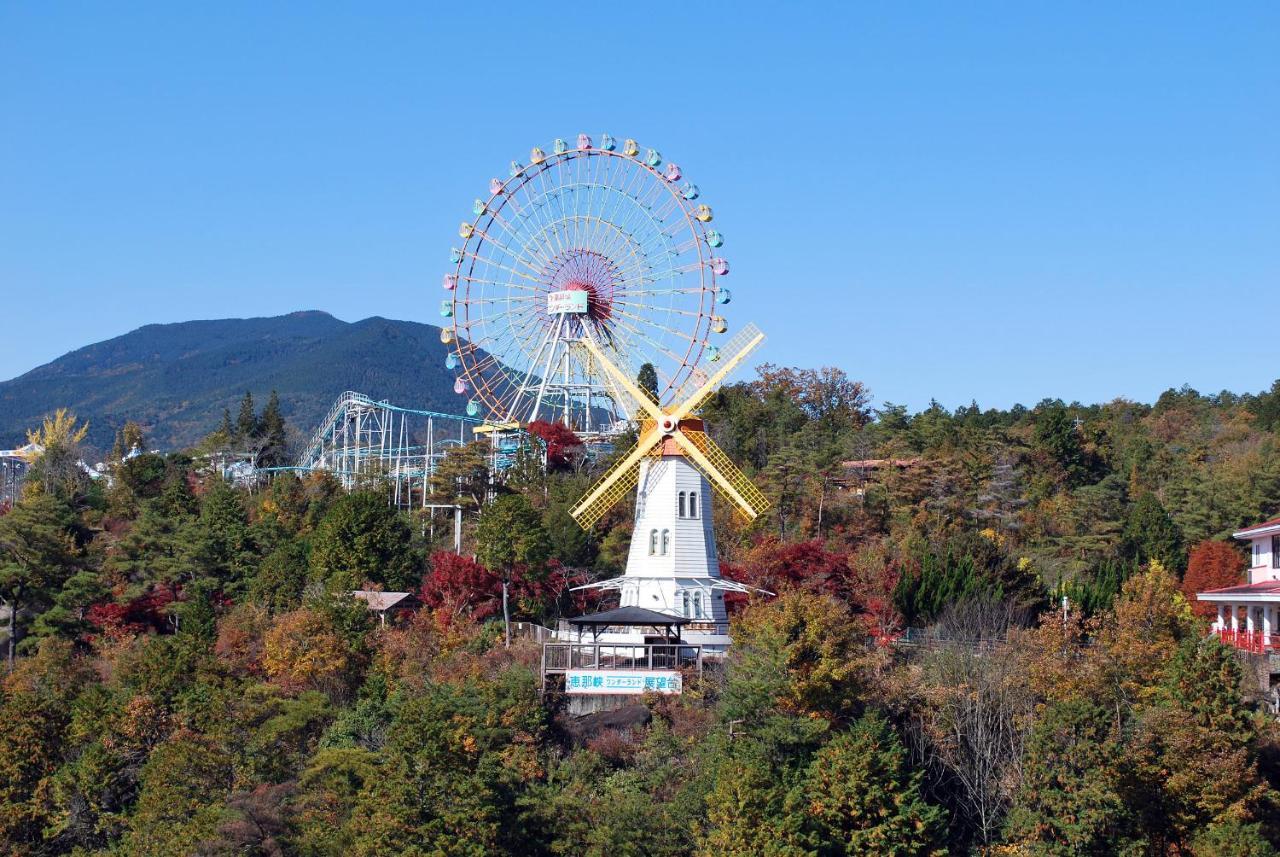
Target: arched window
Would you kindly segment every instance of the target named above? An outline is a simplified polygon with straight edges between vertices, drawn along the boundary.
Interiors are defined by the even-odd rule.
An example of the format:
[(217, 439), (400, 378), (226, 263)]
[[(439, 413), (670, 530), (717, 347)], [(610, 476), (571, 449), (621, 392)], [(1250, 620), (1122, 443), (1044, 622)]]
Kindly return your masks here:
[(649, 555), (654, 555), (657, 553), (658, 545), (658, 531), (654, 529), (650, 531), (649, 542)]
[(690, 593), (687, 591), (682, 591), (681, 596), (681, 615), (685, 617), (691, 617), (690, 597)]
[(689, 494), (689, 517), (694, 518), (698, 517), (697, 491), (691, 491)]
[(693, 618), (704, 618), (705, 616), (703, 597), (703, 593), (699, 591), (693, 593)]
[(678, 495), (678, 517), (682, 518), (686, 517), (686, 493), (682, 491)]
[(661, 554), (665, 556), (668, 552), (670, 539), (670, 531), (666, 529), (662, 529), (661, 550)]

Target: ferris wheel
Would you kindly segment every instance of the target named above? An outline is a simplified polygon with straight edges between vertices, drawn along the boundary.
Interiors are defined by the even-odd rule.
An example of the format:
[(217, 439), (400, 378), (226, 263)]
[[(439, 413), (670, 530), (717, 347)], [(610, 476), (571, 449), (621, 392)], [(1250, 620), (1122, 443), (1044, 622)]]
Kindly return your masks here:
[(474, 200), (471, 218), (461, 224), (443, 285), (441, 341), (451, 346), (445, 365), (457, 373), (454, 391), (467, 397), (466, 412), (499, 424), (539, 420), (558, 421), (589, 435), (630, 416), (631, 399), (599, 364), (597, 350), (634, 377), (647, 364), (653, 366), (659, 403), (666, 403), (706, 378), (698, 363), (720, 359), (713, 337), (728, 328), (717, 308), (730, 302), (730, 292), (718, 283), (730, 270), (720, 251), (725, 237), (712, 225), (714, 214), (678, 165), (630, 139), (620, 142), (605, 134), (597, 142), (580, 133), (574, 146), (558, 138), (548, 151), (534, 147), (527, 165), (513, 160), (507, 178), (492, 178), (486, 196)]

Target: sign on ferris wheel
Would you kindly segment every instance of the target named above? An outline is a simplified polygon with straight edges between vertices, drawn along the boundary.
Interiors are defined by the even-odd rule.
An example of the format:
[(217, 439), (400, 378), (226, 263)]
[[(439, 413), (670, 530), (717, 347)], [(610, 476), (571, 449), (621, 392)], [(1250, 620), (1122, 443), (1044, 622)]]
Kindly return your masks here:
[(585, 290), (566, 290), (549, 293), (547, 297), (547, 311), (549, 315), (576, 314), (586, 314), (589, 310), (589, 293)]

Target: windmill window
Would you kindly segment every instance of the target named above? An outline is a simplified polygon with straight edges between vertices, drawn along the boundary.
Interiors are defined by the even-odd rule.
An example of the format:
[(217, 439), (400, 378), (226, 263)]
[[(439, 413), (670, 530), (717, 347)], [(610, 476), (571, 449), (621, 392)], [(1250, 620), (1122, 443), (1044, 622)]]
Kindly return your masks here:
[(704, 618), (705, 614), (703, 598), (703, 594), (700, 592), (693, 592), (693, 612), (695, 618)]
[(649, 540), (649, 555), (654, 555), (657, 553), (658, 543), (658, 531), (654, 529), (650, 531)]
[(682, 518), (686, 517), (686, 492), (681, 491), (678, 495), (678, 516)]
[(661, 554), (665, 556), (668, 553), (670, 537), (670, 531), (666, 529), (662, 530), (661, 550)]
[(689, 494), (689, 517), (694, 518), (698, 517), (697, 491), (691, 491)]
[(689, 592), (685, 591), (681, 593), (681, 615), (687, 617), (691, 616), (690, 596)]

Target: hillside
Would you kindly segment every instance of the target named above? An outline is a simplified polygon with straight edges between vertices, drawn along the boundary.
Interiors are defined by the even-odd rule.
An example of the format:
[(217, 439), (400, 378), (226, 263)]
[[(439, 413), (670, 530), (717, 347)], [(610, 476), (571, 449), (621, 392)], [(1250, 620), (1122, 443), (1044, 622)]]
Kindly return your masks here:
[(444, 369), (445, 351), (435, 326), (373, 317), (349, 324), (321, 311), (309, 311), (268, 318), (206, 320), (144, 326), (127, 334), (81, 348), (0, 385), (0, 449), (19, 442), (26, 430), (55, 408), (66, 406), (91, 424), (89, 443), (102, 449), (110, 446), (115, 430), (130, 418), (142, 424), (153, 446), (168, 450), (191, 444), (218, 426), (224, 408), (235, 410), (246, 389), (262, 402), (273, 388), (279, 392), (285, 417), (299, 432), (308, 432), (342, 390), (351, 389), (407, 405), (456, 413), (462, 405), (452, 390), (452, 376)]

